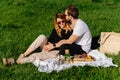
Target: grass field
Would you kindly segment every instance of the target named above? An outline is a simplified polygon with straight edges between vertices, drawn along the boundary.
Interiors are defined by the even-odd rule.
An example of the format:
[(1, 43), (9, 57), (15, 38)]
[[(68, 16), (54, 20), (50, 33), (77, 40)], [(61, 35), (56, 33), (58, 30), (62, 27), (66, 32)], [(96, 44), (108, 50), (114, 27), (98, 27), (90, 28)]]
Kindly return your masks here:
[[(16, 65), (18, 64), (12, 65), (8, 65), (10, 66), (4, 67), (2, 64), (2, 58), (5, 57), (10, 57), (17, 58), (20, 54), (24, 52), (30, 44), (37, 36), (41, 34), (46, 34), (44, 35), (49, 36), (51, 29), (52, 31), (53, 25), (53, 18), (56, 12), (64, 12), (65, 8), (70, 4), (74, 4), (79, 9), (80, 13), (79, 17), (85, 21), (88, 25), (92, 33), (93, 39), (93, 43), (92, 48), (94, 49), (99, 48), (99, 44), (97, 44), (97, 41), (100, 35), (100, 32), (105, 31), (111, 31), (120, 32), (120, 5), (120, 1), (118, 0), (68, 0), (18, 0), (0, 0), (0, 61), (0, 80), (120, 80), (120, 67), (111, 67), (107, 68), (99, 67), (92, 67), (88, 66), (82, 67), (73, 67), (69, 69), (59, 72), (58, 73), (55, 71), (51, 73), (42, 73), (38, 72), (37, 67), (36, 67), (32, 64)], [(113, 62), (119, 66), (120, 66), (120, 55), (115, 56), (111, 55), (107, 55), (113, 58)]]

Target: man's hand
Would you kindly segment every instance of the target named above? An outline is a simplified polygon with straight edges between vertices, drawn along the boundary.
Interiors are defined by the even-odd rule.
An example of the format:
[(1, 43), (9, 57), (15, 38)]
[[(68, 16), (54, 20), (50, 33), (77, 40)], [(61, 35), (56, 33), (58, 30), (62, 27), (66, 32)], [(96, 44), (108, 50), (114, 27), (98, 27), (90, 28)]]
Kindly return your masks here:
[(66, 40), (65, 39), (60, 41), (55, 45), (58, 47), (62, 46), (61, 45), (66, 43)]

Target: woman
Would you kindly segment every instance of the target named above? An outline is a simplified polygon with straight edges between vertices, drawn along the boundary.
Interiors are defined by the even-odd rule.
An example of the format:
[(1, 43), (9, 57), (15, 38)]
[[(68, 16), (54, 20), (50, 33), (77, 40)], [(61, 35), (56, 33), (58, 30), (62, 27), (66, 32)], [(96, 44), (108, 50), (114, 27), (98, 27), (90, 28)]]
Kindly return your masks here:
[[(66, 22), (66, 18), (65, 14), (61, 13), (57, 13), (54, 18), (54, 27), (51, 34), (48, 39), (47, 39), (45, 35), (43, 35), (43, 34), (37, 37), (25, 52), (19, 56), (19, 57), (16, 61), (17, 64), (29, 63), (33, 62), (37, 59), (41, 60), (45, 60), (49, 58), (52, 58), (57, 57), (57, 56), (59, 52), (59, 47), (55, 47), (57, 46), (55, 44), (59, 42), (60, 40), (64, 39), (68, 39), (71, 34), (72, 34), (72, 30), (69, 25), (70, 24)], [(12, 61), (11, 63), (8, 59), (4, 58), (3, 61), (3, 63), (4, 65), (12, 63)], [(39, 49), (39, 46), (42, 51), (40, 52), (34, 53), (34, 52), (38, 47)], [(51, 46), (52, 48), (52, 50), (48, 51), (48, 50)]]

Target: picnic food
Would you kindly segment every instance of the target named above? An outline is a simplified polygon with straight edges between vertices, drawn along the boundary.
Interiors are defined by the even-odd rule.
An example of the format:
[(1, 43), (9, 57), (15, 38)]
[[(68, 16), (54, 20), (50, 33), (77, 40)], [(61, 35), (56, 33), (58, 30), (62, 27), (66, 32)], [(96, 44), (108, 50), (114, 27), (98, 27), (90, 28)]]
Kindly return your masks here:
[(91, 57), (91, 56), (86, 54), (86, 56), (82, 57), (82, 55), (78, 55), (78, 57), (73, 58), (73, 63), (80, 62), (87, 62), (95, 60)]

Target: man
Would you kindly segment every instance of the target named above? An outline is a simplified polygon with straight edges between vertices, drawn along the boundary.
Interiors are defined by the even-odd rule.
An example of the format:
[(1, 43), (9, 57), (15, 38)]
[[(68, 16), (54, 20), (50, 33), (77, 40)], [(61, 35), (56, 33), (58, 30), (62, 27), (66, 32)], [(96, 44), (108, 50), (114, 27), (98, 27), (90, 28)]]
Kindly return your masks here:
[[(60, 52), (58, 52), (62, 55), (66, 54), (65, 53), (65, 49), (69, 49), (70, 51), (71, 56), (75, 55), (73, 54), (78, 54), (89, 53), (91, 46), (92, 38), (91, 33), (86, 23), (79, 18), (78, 17), (79, 13), (78, 9), (74, 6), (73, 5), (69, 5), (66, 9), (65, 11), (66, 17), (67, 20), (71, 22), (71, 26), (73, 30), (73, 32), (71, 36), (70, 35), (69, 39), (58, 41), (60, 42), (54, 45), (53, 47), (51, 44), (51, 48), (55, 47), (59, 47), (60, 45)], [(49, 50), (51, 50), (50, 48)]]

